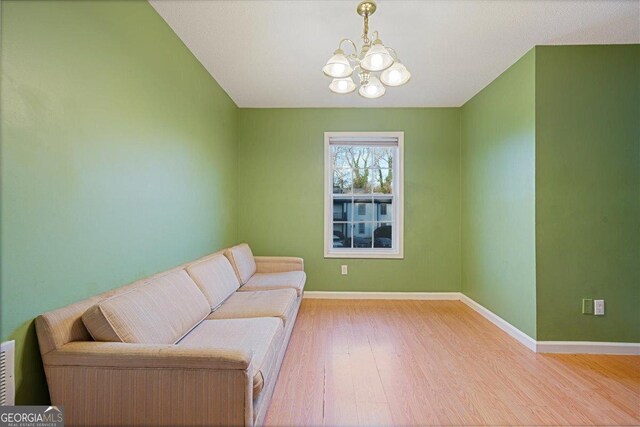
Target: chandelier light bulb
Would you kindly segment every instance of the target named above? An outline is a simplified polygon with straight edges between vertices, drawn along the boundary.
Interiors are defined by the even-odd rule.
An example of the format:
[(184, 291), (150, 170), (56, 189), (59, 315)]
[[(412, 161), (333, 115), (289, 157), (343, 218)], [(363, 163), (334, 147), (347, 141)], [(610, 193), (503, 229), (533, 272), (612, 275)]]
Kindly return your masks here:
[(391, 70), (389, 74), (389, 80), (392, 84), (396, 84), (399, 83), (402, 77), (401, 73), (397, 70), (393, 69), (395, 70)]
[(328, 76), (335, 78), (342, 78), (350, 76), (354, 72), (348, 60), (341, 49), (337, 49), (332, 57), (328, 60), (326, 64), (323, 68), (323, 72)]
[(360, 64), (363, 69), (374, 72), (384, 70), (390, 67), (394, 61), (391, 55), (382, 43), (380, 39), (377, 39), (366, 53)]
[(351, 77), (340, 79), (334, 79), (329, 86), (329, 88), (332, 92), (340, 94), (347, 94), (352, 92), (356, 89), (356, 85), (353, 81)]
[(408, 82), (411, 77), (410, 73), (404, 65), (398, 61), (397, 61), (390, 67), (381, 73), (381, 80), (385, 85), (394, 87), (402, 85)]
[(383, 63), (383, 59), (381, 55), (377, 54), (375, 54), (371, 56), (371, 65), (376, 68), (377, 68), (381, 67)]
[(386, 91), (384, 86), (376, 76), (370, 76), (368, 82), (360, 87), (359, 92), (360, 95), (366, 98), (373, 99), (378, 98), (384, 95)]

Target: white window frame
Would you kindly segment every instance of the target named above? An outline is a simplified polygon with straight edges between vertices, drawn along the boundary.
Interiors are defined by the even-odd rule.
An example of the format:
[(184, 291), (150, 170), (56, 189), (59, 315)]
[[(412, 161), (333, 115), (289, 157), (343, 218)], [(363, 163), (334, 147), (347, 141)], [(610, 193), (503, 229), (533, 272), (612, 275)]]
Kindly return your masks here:
[[(325, 151), (324, 178), (325, 183), (324, 188), (325, 197), (324, 204), (324, 258), (358, 258), (381, 259), (404, 259), (404, 247), (404, 156), (404, 132), (324, 132)], [(333, 183), (331, 151), (331, 139), (354, 139), (353, 144), (361, 143), (365, 145), (375, 145), (375, 141), (386, 138), (397, 138), (397, 158), (393, 166), (393, 189), (392, 222), (393, 226), (392, 239), (392, 248), (333, 248)], [(360, 142), (368, 139), (372, 140), (368, 143)]]

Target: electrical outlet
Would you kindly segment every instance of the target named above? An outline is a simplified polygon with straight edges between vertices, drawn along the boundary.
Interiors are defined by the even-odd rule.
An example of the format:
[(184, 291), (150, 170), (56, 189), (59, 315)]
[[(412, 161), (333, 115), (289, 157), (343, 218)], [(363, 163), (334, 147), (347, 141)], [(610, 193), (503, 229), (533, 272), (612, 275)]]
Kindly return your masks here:
[(594, 314), (597, 315), (604, 315), (605, 313), (605, 301), (600, 299), (601, 300), (594, 300)]
[(592, 299), (583, 299), (582, 302), (582, 314), (593, 314), (593, 309), (594, 305)]
[(341, 265), (341, 274), (344, 275), (348, 275), (348, 266), (346, 265)]

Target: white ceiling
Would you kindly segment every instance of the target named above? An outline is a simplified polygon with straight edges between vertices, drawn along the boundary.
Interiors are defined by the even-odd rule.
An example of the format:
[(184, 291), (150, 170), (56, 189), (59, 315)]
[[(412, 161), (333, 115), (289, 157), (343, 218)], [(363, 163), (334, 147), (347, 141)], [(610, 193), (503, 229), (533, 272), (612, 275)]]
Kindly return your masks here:
[(371, 30), (378, 30), (384, 43), (396, 49), (400, 58), (412, 73), (412, 80), (403, 87), (388, 89), (385, 96), (376, 100), (363, 99), (356, 94), (336, 95), (327, 90), (330, 80), (320, 71), (341, 38), (348, 37), (357, 42), (362, 31), (362, 18), (354, 12), (359, 0), (240, 0), (234, 1), (150, 0), (152, 5), (236, 103), (241, 107), (424, 107), (461, 106), (535, 45), (640, 43), (640, 0), (618, 1), (585, 0), (581, 1), (548, 0), (544, 1), (378, 0), (378, 11), (370, 18)]

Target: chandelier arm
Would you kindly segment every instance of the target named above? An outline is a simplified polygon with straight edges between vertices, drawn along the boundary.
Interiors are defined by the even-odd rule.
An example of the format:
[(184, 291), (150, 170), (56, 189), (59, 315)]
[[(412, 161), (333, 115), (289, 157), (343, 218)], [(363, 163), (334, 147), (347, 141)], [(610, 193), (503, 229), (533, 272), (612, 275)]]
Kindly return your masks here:
[(342, 44), (346, 42), (351, 44), (354, 50), (354, 53), (357, 58), (358, 54), (358, 51), (357, 46), (351, 39), (345, 38), (346, 39), (342, 39), (339, 43), (339, 47), (340, 49), (342, 48)]
[(385, 45), (386, 49), (393, 55), (391, 55), (394, 60), (394, 61), (398, 61), (398, 56), (396, 50), (390, 47), (386, 46)]

